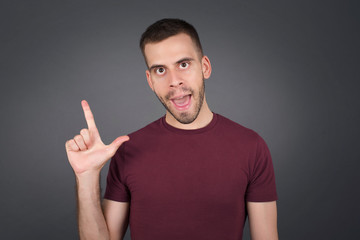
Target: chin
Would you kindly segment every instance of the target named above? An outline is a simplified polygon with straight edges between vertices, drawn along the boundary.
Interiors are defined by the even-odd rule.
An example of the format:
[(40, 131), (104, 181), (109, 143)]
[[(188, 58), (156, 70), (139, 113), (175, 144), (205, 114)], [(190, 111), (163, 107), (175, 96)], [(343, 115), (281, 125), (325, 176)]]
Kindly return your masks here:
[(183, 124), (190, 124), (195, 121), (198, 116), (199, 112), (193, 112), (185, 111), (187, 112), (182, 112), (175, 114), (172, 112), (170, 112), (173, 117), (179, 122)]

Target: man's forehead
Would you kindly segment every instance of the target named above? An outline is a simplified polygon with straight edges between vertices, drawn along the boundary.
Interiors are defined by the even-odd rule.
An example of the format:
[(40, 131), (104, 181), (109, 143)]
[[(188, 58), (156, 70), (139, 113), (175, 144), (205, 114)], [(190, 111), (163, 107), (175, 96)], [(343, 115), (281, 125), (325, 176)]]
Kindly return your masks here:
[(181, 33), (176, 35), (175, 35), (165, 39), (159, 42), (146, 44), (144, 50), (145, 55), (148, 66), (155, 64), (164, 64), (165, 62), (170, 63), (175, 63), (183, 58), (193, 58), (197, 57), (198, 53), (196, 46), (188, 34)]

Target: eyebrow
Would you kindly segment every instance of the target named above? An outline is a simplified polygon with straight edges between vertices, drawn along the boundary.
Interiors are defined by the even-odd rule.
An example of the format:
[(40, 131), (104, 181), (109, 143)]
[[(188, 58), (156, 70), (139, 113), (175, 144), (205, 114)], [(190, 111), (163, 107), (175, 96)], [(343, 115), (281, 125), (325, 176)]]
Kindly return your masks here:
[[(187, 57), (183, 58), (177, 61), (175, 64), (179, 64), (179, 63), (188, 61), (189, 62), (195, 60), (192, 58)], [(165, 68), (165, 65), (154, 64), (156, 65), (152, 65), (148, 70), (151, 72), (152, 69), (157, 68)]]
[(183, 58), (177, 61), (176, 64), (178, 64), (182, 62), (189, 62), (195, 60), (191, 58), (186, 57), (184, 58)]
[(152, 69), (156, 68), (160, 68), (160, 67), (164, 68), (166, 66), (162, 65), (152, 65), (148, 70), (151, 72)]

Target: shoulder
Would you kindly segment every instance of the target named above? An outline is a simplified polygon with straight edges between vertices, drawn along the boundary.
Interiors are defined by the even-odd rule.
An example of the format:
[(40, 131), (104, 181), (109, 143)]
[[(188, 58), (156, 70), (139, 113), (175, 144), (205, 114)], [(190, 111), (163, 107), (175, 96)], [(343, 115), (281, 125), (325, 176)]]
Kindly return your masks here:
[(134, 138), (143, 137), (147, 135), (151, 135), (158, 134), (162, 129), (161, 125), (161, 121), (162, 117), (158, 119), (137, 130), (127, 135), (131, 138), (129, 139)]
[(254, 130), (244, 126), (243, 125), (232, 120), (219, 114), (217, 114), (218, 119), (219, 123), (219, 128), (223, 131), (227, 132), (227, 134), (233, 135), (237, 137), (238, 138), (246, 139), (248, 141), (253, 142), (257, 142), (261, 138), (259, 134)]
[(129, 138), (130, 138), (129, 141), (124, 142), (119, 149), (122, 152), (134, 152), (146, 149), (151, 147), (152, 144), (154, 144), (154, 140), (159, 138), (158, 137), (162, 135), (163, 135), (163, 130), (164, 132), (161, 122), (162, 117), (137, 130), (128, 134)]

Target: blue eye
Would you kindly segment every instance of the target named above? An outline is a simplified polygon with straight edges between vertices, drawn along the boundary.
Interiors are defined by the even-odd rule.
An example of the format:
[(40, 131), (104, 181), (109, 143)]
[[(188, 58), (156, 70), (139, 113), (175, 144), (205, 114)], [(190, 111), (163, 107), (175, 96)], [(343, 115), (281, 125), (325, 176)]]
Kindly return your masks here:
[(188, 68), (189, 64), (188, 62), (182, 62), (181, 64), (180, 62), (180, 66), (179, 64), (180, 69), (184, 69)]

